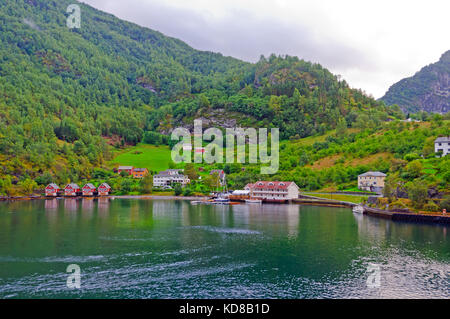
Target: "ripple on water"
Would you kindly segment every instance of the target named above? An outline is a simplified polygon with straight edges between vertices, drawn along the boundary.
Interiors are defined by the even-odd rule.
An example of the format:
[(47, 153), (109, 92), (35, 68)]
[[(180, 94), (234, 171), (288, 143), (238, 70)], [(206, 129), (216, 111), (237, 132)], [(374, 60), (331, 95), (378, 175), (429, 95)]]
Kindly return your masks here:
[(224, 234), (232, 234), (253, 235), (258, 235), (262, 234), (262, 232), (254, 230), (245, 229), (231, 228), (227, 228), (208, 226), (192, 226), (191, 229), (198, 229), (206, 231)]

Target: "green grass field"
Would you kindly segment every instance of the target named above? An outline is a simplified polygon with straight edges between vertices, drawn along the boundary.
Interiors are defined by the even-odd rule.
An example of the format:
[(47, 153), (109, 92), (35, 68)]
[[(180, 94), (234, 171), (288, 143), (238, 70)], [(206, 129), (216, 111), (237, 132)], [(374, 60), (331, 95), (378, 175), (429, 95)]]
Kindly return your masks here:
[(313, 196), (321, 198), (334, 200), (343, 201), (354, 203), (358, 204), (361, 203), (369, 197), (366, 196), (354, 196), (350, 195), (332, 194), (334, 195), (328, 194), (319, 194), (312, 192), (302, 192), (302, 194)]
[(171, 151), (168, 146), (157, 146), (142, 144), (138, 144), (137, 146), (128, 148), (115, 157), (110, 163), (118, 165), (117, 164), (137, 167), (140, 168), (146, 168), (152, 171), (161, 171), (169, 168), (169, 162), (171, 158)]

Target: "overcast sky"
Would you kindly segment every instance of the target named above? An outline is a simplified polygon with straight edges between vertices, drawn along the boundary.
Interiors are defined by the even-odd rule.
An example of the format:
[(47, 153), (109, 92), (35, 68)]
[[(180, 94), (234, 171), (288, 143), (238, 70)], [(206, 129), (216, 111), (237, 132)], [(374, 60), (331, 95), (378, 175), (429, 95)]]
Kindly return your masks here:
[(217, 52), (256, 63), (262, 53), (267, 56), (272, 53), (294, 55), (312, 62), (318, 62), (336, 74), (340, 74), (353, 87), (362, 89), (377, 98), (381, 97), (391, 85), (405, 77), (411, 76), (424, 66), (437, 61), (444, 52), (450, 49), (450, 0), (277, 0), (81, 0), (99, 9), (113, 14), (118, 17), (161, 32), (167, 35), (181, 39), (197, 49)]

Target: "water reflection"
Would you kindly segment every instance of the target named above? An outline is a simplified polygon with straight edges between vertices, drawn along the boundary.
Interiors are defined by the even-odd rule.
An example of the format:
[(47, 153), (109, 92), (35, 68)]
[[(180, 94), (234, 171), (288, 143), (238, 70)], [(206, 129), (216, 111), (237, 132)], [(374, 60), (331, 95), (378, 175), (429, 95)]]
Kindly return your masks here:
[(447, 242), (447, 226), (436, 224), (417, 224), (405, 222), (393, 222), (386, 219), (382, 219), (360, 214), (352, 214), (357, 223), (358, 227), (358, 234), (361, 240), (368, 242), (375, 242), (382, 243), (388, 241), (396, 240), (400, 238), (410, 240), (408, 241), (413, 241), (417, 240), (418, 243), (422, 242), (422, 238), (428, 238), (434, 241), (443, 242), (443, 243)]
[(50, 212), (51, 211), (56, 211), (58, 207), (58, 201), (55, 197), (55, 199), (49, 199), (45, 200), (45, 210)]
[(81, 201), (81, 208), (83, 213), (85, 212), (89, 213), (93, 212), (94, 208), (94, 198), (82, 198)]
[(103, 218), (107, 217), (107, 214), (109, 210), (110, 203), (110, 199), (107, 197), (101, 197), (97, 199), (97, 204), (99, 216)]
[(74, 198), (67, 198), (63, 200), (64, 204), (64, 207), (66, 211), (72, 212), (76, 212), (78, 208), (78, 203), (79, 203), (78, 199)]
[[(291, 205), (192, 205), (187, 201), (120, 199), (101, 198), (95, 199), (73, 199), (69, 198), (41, 201), (0, 203), (0, 296), (31, 297), (122, 298), (230, 298), (326, 298), (449, 297), (448, 269), (450, 261), (450, 244), (447, 238), (447, 227), (393, 222), (354, 214), (348, 209)], [(67, 291), (64, 285), (67, 263), (79, 263), (83, 270), (83, 290), (79, 292)], [(382, 273), (381, 288), (369, 290), (366, 285), (368, 263), (379, 263)]]

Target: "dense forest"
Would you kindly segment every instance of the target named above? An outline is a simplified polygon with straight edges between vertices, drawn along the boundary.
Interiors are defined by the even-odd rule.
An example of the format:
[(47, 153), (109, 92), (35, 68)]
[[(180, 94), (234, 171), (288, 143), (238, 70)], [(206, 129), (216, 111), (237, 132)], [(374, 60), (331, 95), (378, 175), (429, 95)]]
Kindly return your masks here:
[(27, 185), (42, 184), (54, 179), (60, 182), (90, 178), (113, 157), (114, 149), (157, 138), (165, 143), (171, 130), (179, 125), (190, 126), (194, 118), (209, 118), (209, 125), (234, 126), (279, 127), (282, 140), (294, 139), (324, 133), (334, 128), (375, 127), (387, 119), (404, 118), (399, 107), (388, 107), (349, 85), (320, 65), (289, 56), (261, 56), (259, 62), (253, 64), (215, 53), (195, 50), (180, 40), (167, 37), (160, 33), (116, 18), (86, 5), (80, 4), (82, 16), (81, 29), (69, 29), (66, 24), (67, 17), (66, 8), (74, 0), (6, 0), (0, 7), (0, 177), (9, 182)]

